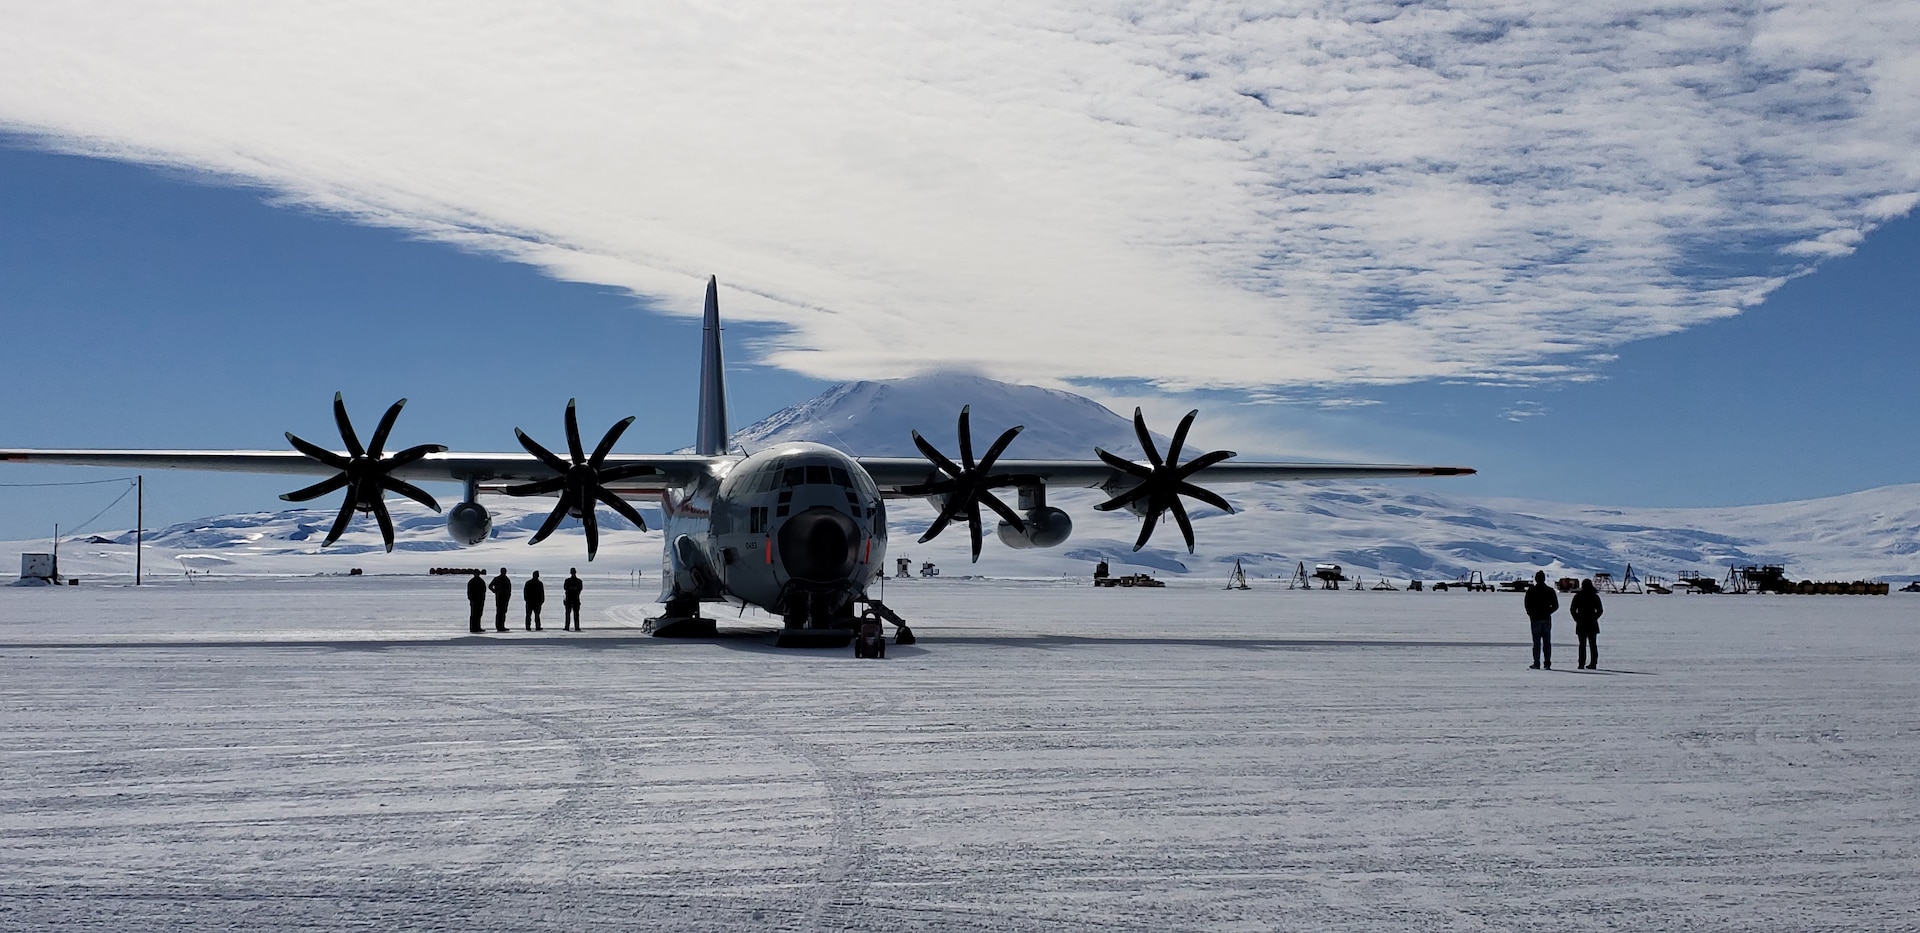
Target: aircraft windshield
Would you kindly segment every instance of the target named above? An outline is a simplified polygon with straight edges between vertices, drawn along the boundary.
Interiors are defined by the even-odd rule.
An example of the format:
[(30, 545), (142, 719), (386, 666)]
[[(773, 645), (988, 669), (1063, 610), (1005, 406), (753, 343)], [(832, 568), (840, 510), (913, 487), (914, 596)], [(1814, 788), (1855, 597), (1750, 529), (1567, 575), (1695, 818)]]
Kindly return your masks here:
[(833, 485), (843, 487), (850, 487), (854, 485), (852, 478), (847, 470), (841, 467), (831, 467), (827, 465), (804, 465), (785, 468), (781, 473), (780, 485), (784, 488), (806, 485)]

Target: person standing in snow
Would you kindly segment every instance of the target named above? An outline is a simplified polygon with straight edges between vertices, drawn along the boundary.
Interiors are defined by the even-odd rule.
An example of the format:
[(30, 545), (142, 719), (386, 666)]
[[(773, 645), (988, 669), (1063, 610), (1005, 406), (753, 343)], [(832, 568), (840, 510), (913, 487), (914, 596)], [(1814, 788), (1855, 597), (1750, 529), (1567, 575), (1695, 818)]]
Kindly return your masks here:
[(544, 600), (544, 587), (538, 571), (534, 571), (523, 589), (523, 599), (525, 606), (525, 625), (527, 630), (540, 631), (541, 627), (540, 615)]
[(493, 579), (489, 585), (495, 599), (495, 631), (504, 632), (508, 631), (505, 623), (512, 592), (512, 585), (506, 570), (503, 566), (498, 576)]
[(1543, 570), (1535, 573), (1535, 583), (1526, 590), (1524, 598), (1524, 607), (1530, 621), (1533, 659), (1530, 669), (1540, 669), (1544, 663), (1545, 668), (1551, 669), (1551, 627), (1552, 615), (1559, 607), (1557, 595), (1552, 587), (1545, 582), (1546, 576)]
[(467, 596), (470, 608), (470, 633), (483, 633), (482, 621), (488, 588), (483, 578), (483, 572), (475, 569), (467, 585)]
[(581, 595), (584, 583), (577, 576), (577, 569), (570, 568), (570, 575), (563, 583), (563, 624), (565, 628), (576, 632), (580, 630), (579, 616), (581, 605)]
[(1597, 669), (1597, 644), (1598, 622), (1604, 611), (1600, 597), (1591, 579), (1582, 580), (1582, 586), (1569, 603), (1569, 613), (1575, 623), (1575, 633), (1579, 643), (1578, 668), (1583, 669)]

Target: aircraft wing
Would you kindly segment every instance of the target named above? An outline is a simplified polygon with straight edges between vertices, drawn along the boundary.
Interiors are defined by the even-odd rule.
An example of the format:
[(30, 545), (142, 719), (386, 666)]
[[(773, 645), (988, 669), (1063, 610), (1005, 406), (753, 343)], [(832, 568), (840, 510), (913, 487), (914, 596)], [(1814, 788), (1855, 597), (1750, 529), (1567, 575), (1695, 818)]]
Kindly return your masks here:
[[(150, 470), (166, 469), (308, 476), (328, 476), (340, 472), (297, 451), (193, 450), (100, 450), (0, 449), (0, 461)], [(553, 478), (556, 473), (526, 453), (481, 453), (443, 452), (430, 454), (394, 469), (390, 475), (411, 482), (476, 482), (482, 489)], [(686, 484), (709, 470), (718, 458), (696, 455), (609, 455), (602, 468), (649, 467), (655, 472), (606, 484), (610, 490), (622, 492), (656, 491)]]
[[(1244, 483), (1255, 482), (1469, 475), (1477, 471), (1468, 467), (1379, 464), (1298, 462), (1252, 462), (1228, 461), (1206, 467), (1189, 477), (1195, 483)], [(1022, 460), (1000, 459), (994, 462), (992, 474), (1034, 476), (1047, 485), (1071, 487), (1133, 486), (1138, 480), (1098, 460)], [(904, 497), (901, 487), (925, 483), (943, 476), (930, 462), (921, 458), (857, 458), (887, 497)]]

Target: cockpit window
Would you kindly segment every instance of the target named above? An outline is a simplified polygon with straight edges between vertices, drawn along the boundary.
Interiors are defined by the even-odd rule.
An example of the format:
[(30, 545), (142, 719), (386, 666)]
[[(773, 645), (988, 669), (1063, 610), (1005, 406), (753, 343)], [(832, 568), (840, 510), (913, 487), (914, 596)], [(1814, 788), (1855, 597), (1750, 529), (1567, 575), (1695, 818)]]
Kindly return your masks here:
[(839, 467), (832, 467), (830, 470), (833, 484), (843, 487), (851, 488), (852, 484), (848, 472), (843, 468)]
[(829, 468), (824, 465), (810, 465), (805, 467), (806, 477), (805, 481), (810, 484), (828, 484), (830, 480)]
[(781, 482), (782, 487), (793, 487), (805, 483), (805, 469), (800, 467), (785, 468)]

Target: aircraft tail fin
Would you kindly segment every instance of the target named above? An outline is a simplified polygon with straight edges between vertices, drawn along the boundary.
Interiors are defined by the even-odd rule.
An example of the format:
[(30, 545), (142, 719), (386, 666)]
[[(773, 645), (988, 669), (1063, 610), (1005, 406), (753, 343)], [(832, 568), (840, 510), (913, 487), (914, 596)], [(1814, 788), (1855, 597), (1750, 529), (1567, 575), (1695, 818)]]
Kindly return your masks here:
[(727, 453), (728, 429), (724, 368), (717, 294), (717, 276), (710, 276), (705, 298), (699, 404), (695, 450), (697, 454), (711, 456)]

